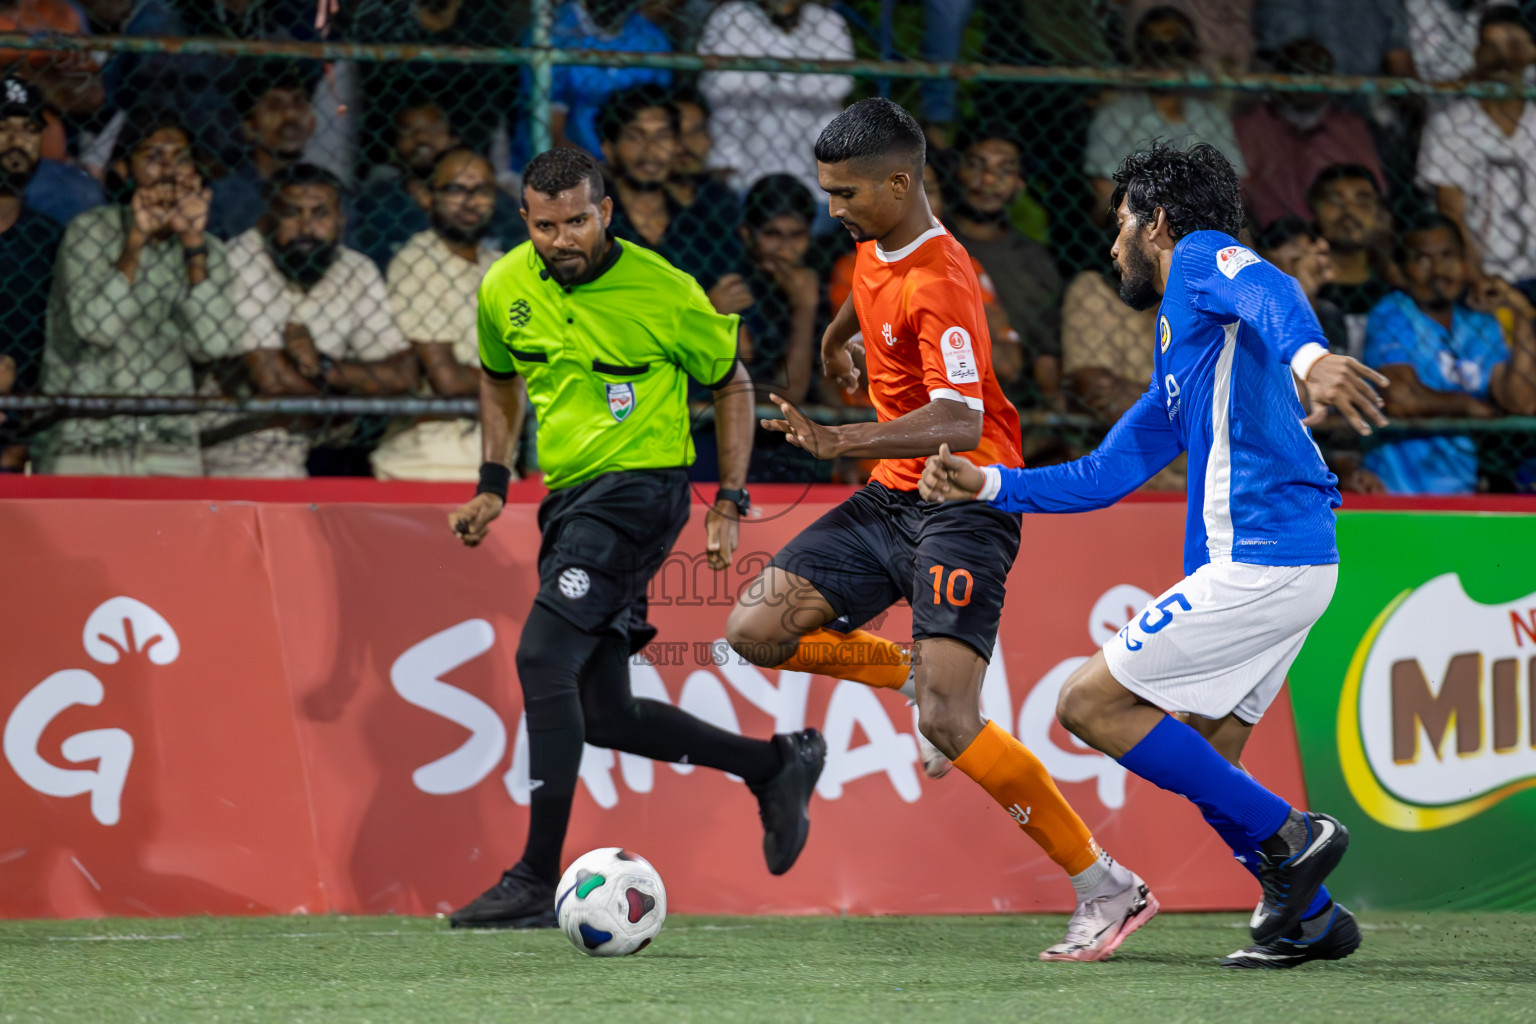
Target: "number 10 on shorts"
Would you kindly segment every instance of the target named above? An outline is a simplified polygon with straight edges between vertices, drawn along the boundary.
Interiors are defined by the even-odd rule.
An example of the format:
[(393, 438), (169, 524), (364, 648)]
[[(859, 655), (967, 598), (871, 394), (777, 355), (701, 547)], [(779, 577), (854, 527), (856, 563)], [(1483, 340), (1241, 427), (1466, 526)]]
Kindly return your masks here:
[(950, 606), (963, 607), (970, 603), (973, 586), (973, 578), (968, 570), (961, 568), (948, 570), (943, 565), (935, 564), (929, 568), (928, 573), (933, 576), (933, 603), (937, 605), (947, 602)]

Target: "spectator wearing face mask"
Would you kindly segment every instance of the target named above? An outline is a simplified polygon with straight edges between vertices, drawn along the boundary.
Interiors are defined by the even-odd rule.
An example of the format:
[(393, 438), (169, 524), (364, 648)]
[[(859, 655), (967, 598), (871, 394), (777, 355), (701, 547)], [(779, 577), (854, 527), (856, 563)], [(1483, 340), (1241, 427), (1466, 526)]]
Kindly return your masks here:
[(1119, 0), (1123, 24), (1130, 26), (1138, 24), (1147, 12), (1156, 6), (1173, 6), (1188, 15), (1195, 26), (1197, 43), (1205, 64), (1226, 74), (1241, 75), (1249, 72), (1255, 46), (1253, 27), (1255, 0), (1171, 0)]
[[(1101, 224), (1109, 221), (1109, 200), (1114, 190), (1113, 175), (1124, 158), (1154, 139), (1185, 145), (1195, 142), (1211, 143), (1231, 161), (1241, 179), (1248, 171), (1227, 112), (1205, 93), (1170, 90), (1120, 92), (1098, 104), (1089, 126), (1083, 168), (1090, 179), (1097, 199), (1093, 210)], [(1147, 70), (1186, 71), (1199, 68), (1201, 55), (1191, 18), (1175, 7), (1163, 6), (1148, 11), (1137, 25), (1132, 46), (1134, 66)]]
[[(1245, 200), (1256, 224), (1267, 225), (1287, 215), (1309, 216), (1306, 189), (1324, 168), (1341, 163), (1367, 168), (1377, 181), (1384, 181), (1379, 155), (1367, 122), (1359, 114), (1337, 103), (1329, 93), (1275, 92), (1264, 102), (1241, 113), (1233, 120), (1236, 137), (1250, 172), (1244, 184)], [(1274, 69), (1282, 74), (1331, 75), (1334, 71), (1333, 56), (1314, 39), (1297, 39), (1284, 45)]]

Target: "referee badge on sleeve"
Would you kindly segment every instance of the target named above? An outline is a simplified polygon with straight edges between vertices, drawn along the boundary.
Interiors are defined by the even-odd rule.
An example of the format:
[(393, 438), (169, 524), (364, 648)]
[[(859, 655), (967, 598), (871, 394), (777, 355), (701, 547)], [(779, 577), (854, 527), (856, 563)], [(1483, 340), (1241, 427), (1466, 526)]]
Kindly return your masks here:
[(622, 422), (631, 414), (635, 406), (635, 394), (633, 385), (629, 383), (607, 383), (605, 387), (609, 410), (615, 421)]

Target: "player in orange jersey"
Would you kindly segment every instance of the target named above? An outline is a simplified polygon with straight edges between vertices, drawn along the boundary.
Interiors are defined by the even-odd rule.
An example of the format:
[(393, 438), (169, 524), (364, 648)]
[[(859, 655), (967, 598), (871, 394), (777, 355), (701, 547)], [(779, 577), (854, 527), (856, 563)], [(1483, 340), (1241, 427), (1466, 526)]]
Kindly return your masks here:
[[(820, 459), (845, 456), (882, 459), (869, 484), (790, 541), (737, 604), (727, 623), (727, 637), (738, 653), (760, 666), (807, 669), (847, 678), (847, 669), (806, 654), (804, 648), (862, 624), (903, 597), (911, 604), (915, 650), (911, 658), (921, 733), (965, 774), (982, 786), (1072, 879), (1078, 902), (1065, 940), (1040, 954), (1046, 960), (1102, 960), (1158, 911), (1157, 902), (1142, 880), (1101, 850), (1039, 760), (998, 724), (982, 720), (979, 694), (998, 628), (1007, 575), (1020, 547), (1020, 518), (979, 503), (930, 504), (917, 493), (926, 457), (945, 444), (981, 465), (1021, 466), (1018, 416), (995, 380), (981, 290), (967, 252), (933, 217), (923, 189), (924, 134), (913, 118), (891, 101), (875, 98), (854, 103), (828, 125), (816, 143), (819, 181), (829, 197), (829, 210), (859, 243), (853, 291), (823, 335), (823, 358), (827, 374), (848, 389), (859, 383), (849, 340), (861, 328), (876, 422), (830, 427), (815, 424), (775, 395), (785, 418), (762, 423)], [(890, 643), (858, 630), (850, 635), (863, 644)]]

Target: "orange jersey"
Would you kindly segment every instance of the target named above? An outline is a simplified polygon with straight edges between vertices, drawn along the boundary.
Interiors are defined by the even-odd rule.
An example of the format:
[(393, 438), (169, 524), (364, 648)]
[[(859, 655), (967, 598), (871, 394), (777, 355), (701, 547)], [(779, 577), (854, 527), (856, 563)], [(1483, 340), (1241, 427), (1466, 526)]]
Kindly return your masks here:
[[(833, 266), (828, 279), (828, 295), (830, 306), (834, 312), (841, 307), (851, 293), (857, 256), (857, 252), (850, 252), (839, 258)], [(990, 307), (996, 305), (999, 301), (994, 285), (979, 261), (970, 256), (971, 264), (977, 276), (985, 306)]]
[[(870, 395), (881, 423), (896, 419), (937, 399), (958, 400), (984, 413), (980, 446), (963, 456), (976, 464), (1022, 467), (1019, 417), (997, 382), (991, 363), (991, 344), (980, 285), (970, 257), (960, 242), (938, 225), (895, 253), (880, 252), (873, 240), (857, 247), (852, 297), (864, 341)], [(917, 489), (925, 458), (883, 459), (871, 478), (899, 491)]]

